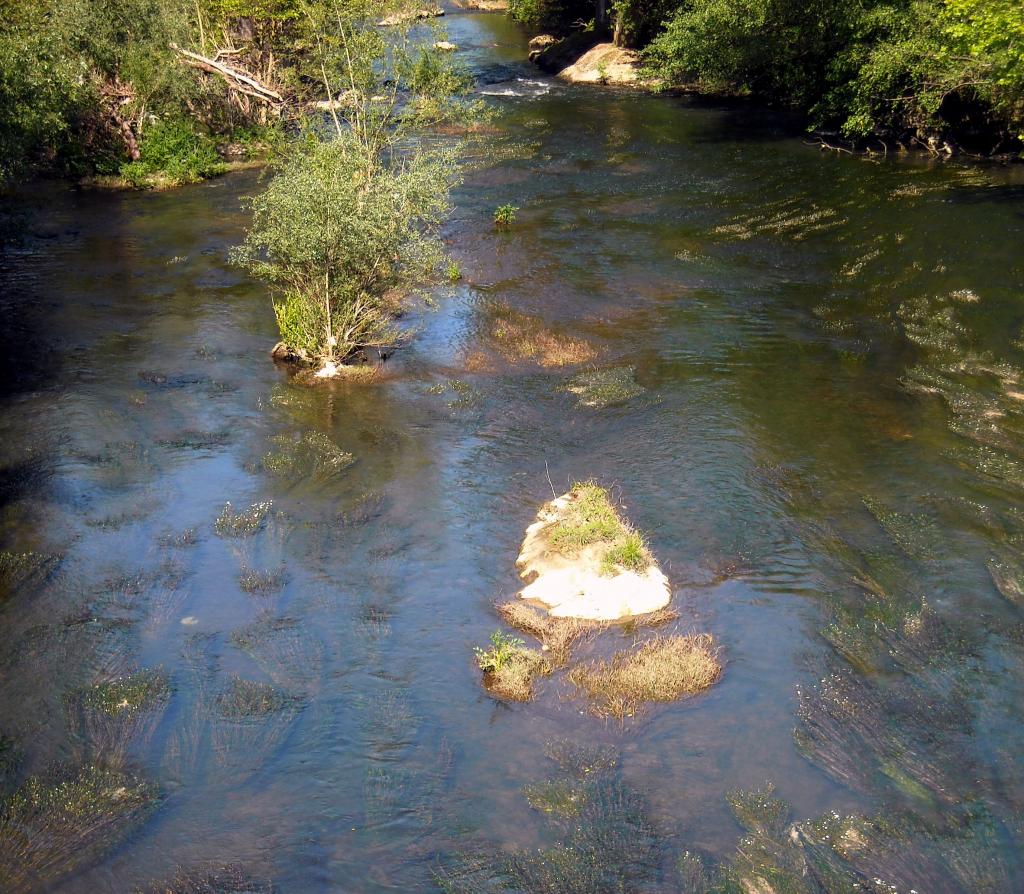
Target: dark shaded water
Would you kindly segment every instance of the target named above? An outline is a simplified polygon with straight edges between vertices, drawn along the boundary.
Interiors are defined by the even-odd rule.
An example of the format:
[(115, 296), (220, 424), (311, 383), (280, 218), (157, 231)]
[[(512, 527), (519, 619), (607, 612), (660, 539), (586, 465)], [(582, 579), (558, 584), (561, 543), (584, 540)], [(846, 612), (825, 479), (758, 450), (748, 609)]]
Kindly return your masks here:
[[(498, 16), (450, 15), (449, 31), (495, 100), (502, 135), (474, 160), (446, 235), (466, 277), (409, 320), (420, 330), (383, 383), (296, 387), (266, 357), (275, 335), (268, 297), (226, 261), (247, 222), (238, 199), (258, 188), (256, 175), (240, 175), (161, 195), (95, 195), (42, 186), (24, 200), (25, 242), (3, 256), (4, 367), (0, 483), (3, 549), (61, 557), (25, 579), (4, 572), (0, 729), (24, 754), (9, 784), (59, 763), (75, 766), (96, 758), (96, 738), (71, 709), (76, 689), (139, 668), (163, 668), (174, 691), (123, 748), (124, 765), (160, 786), (159, 806), (129, 838), (50, 886), (57, 892), (123, 892), (197, 864), (239, 862), (287, 892), (433, 890), (433, 873), (472, 847), (507, 853), (549, 844), (551, 825), (522, 794), (556, 772), (544, 749), (554, 739), (607, 746), (664, 844), (639, 891), (686, 891), (673, 866), (684, 850), (740, 865), (788, 861), (756, 835), (736, 857), (741, 834), (725, 795), (772, 781), (799, 821), (828, 815), (872, 817), (871, 832), (845, 830), (845, 855), (864, 875), (906, 891), (1020, 891), (1024, 780), (1020, 699), (1024, 691), (1024, 514), (1024, 172), (1008, 168), (825, 156), (740, 109), (552, 84), (522, 65), (523, 37)], [(614, 486), (671, 577), (682, 628), (711, 631), (724, 646), (725, 678), (710, 693), (618, 727), (589, 717), (556, 677), (532, 705), (501, 705), (483, 692), (470, 652), (499, 625), (490, 603), (517, 590), (514, 560), (523, 530), (550, 491), (544, 464), (556, 484), (592, 476)], [(607, 408), (584, 407), (565, 387), (581, 369), (507, 360), (487, 333), (508, 306), (588, 342), (596, 353), (585, 369), (624, 368), (643, 392)], [(239, 724), (224, 718), (222, 695), (234, 677), (270, 684), (291, 698), (265, 720)], [(239, 512), (265, 502), (256, 533), (229, 537), (216, 523), (227, 501)], [(522, 208), (508, 233), (491, 228), (491, 210), (507, 201)], [(332, 467), (317, 434), (356, 457), (349, 469)], [(591, 649), (627, 640), (613, 630)]]

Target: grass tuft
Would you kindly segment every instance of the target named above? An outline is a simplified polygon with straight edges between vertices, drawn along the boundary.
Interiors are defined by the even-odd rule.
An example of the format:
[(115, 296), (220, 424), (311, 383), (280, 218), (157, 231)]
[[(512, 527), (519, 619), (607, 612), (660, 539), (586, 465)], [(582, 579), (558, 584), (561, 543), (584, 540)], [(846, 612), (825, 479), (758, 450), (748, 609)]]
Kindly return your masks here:
[(596, 351), (587, 341), (569, 335), (556, 332), (544, 325), (542, 320), (502, 304), (496, 306), (489, 334), (500, 354), (510, 362), (530, 360), (545, 368), (557, 368), (576, 365), (592, 361), (596, 356)]
[(523, 641), (497, 630), (491, 637), (491, 649), (476, 648), (475, 652), (479, 668), (484, 674), (484, 684), (492, 694), (502, 699), (525, 702), (530, 700), (534, 693), (533, 683), (536, 677), (550, 673), (552, 667), (539, 652), (526, 648)]
[(591, 700), (591, 712), (598, 716), (611, 716), (620, 720), (637, 714), (645, 703), (672, 701), (694, 695), (710, 687), (720, 678), (722, 668), (719, 659), (719, 649), (709, 634), (655, 636), (633, 649), (616, 652), (610, 660), (578, 665), (569, 671), (568, 680)]
[(587, 547), (597, 544), (608, 545), (601, 558), (601, 573), (612, 577), (621, 569), (642, 573), (651, 566), (653, 559), (642, 535), (621, 518), (612, 503), (608, 491), (593, 481), (575, 483), (570, 491), (571, 501), (560, 520), (552, 526), (549, 536), (551, 545), (560, 552), (572, 556)]
[(552, 668), (563, 667), (569, 662), (574, 644), (583, 636), (589, 632), (600, 629), (605, 625), (599, 623), (570, 618), (555, 618), (537, 609), (520, 599), (516, 599), (496, 605), (496, 609), (506, 623), (515, 628), (536, 637), (541, 643), (547, 660)]

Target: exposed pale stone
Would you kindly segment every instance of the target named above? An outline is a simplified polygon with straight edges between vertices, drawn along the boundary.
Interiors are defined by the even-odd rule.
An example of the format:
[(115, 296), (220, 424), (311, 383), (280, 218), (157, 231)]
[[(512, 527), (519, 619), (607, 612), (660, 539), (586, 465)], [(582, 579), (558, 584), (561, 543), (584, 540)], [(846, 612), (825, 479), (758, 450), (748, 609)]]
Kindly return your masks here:
[(618, 84), (635, 84), (638, 80), (638, 56), (634, 51), (617, 47), (611, 43), (601, 43), (591, 48), (570, 65), (558, 72), (558, 77), (574, 82)]
[(608, 548), (607, 543), (596, 543), (583, 548), (573, 555), (564, 555), (551, 545), (551, 532), (572, 502), (571, 494), (566, 494), (542, 506), (535, 522), (528, 527), (517, 562), (521, 577), (530, 582), (518, 595), (522, 598), (540, 603), (555, 617), (611, 621), (649, 613), (665, 607), (670, 602), (671, 592), (668, 580), (655, 561), (642, 573), (620, 568), (612, 575), (602, 574), (603, 557)]

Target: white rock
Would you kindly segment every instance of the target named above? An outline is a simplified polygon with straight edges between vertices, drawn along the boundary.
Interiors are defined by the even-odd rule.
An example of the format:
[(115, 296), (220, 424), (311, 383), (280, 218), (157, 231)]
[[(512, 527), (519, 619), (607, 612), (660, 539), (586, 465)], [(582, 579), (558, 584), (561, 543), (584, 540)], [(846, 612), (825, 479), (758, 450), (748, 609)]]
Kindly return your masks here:
[(608, 544), (597, 544), (581, 549), (577, 555), (566, 556), (550, 547), (550, 530), (571, 502), (571, 496), (566, 494), (542, 506), (535, 522), (528, 527), (517, 562), (521, 577), (532, 581), (519, 593), (519, 597), (543, 604), (552, 616), (605, 621), (612, 621), (652, 612), (667, 606), (672, 598), (668, 579), (655, 562), (643, 574), (620, 568), (614, 576), (601, 574), (602, 558)]

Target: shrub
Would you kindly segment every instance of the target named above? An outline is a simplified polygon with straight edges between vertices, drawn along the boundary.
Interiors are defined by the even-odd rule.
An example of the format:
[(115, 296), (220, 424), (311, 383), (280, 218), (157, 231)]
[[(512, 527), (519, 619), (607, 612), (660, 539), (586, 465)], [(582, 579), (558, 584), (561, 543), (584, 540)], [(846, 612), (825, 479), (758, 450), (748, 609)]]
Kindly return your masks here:
[(140, 158), (121, 167), (121, 175), (127, 182), (138, 188), (164, 183), (171, 185), (197, 182), (223, 172), (226, 167), (209, 136), (201, 132), (189, 121), (182, 119), (172, 119), (154, 123), (146, 132), (140, 144)]

